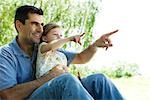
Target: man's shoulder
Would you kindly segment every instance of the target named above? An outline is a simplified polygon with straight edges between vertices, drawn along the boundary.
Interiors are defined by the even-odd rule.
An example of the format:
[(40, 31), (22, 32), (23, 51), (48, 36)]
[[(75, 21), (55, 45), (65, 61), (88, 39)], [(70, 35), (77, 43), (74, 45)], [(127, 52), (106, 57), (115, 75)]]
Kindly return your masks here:
[(0, 52), (6, 51), (10, 51), (11, 49), (10, 44), (6, 44), (0, 47)]
[(0, 47), (0, 55), (7, 55), (9, 52), (9, 54), (12, 53), (13, 49), (12, 51), (12, 47), (11, 44), (6, 44)]

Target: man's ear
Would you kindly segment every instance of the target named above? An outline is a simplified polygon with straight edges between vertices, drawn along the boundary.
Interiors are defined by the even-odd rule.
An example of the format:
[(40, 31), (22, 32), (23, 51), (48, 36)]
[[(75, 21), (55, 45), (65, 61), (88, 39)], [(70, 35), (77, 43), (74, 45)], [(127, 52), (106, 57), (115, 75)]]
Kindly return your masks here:
[(15, 24), (18, 31), (22, 30), (21, 29), (21, 27), (22, 23), (18, 20), (16, 20)]

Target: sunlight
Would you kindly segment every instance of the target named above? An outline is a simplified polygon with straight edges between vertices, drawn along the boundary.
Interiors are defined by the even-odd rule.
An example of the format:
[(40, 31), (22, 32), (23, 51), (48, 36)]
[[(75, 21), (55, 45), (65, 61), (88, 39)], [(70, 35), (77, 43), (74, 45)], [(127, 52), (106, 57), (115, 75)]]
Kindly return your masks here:
[(99, 68), (99, 62), (103, 65), (111, 64), (118, 61), (124, 61), (138, 64), (139, 65), (141, 74), (146, 75), (150, 75), (148, 70), (150, 66), (148, 59), (150, 59), (150, 55), (149, 50), (150, 52), (150, 45), (147, 43), (150, 43), (149, 35), (150, 33), (149, 27), (150, 21), (150, 15), (146, 13), (148, 13), (150, 8), (148, 0), (103, 0), (102, 3), (102, 10), (99, 15), (98, 13), (94, 34), (95, 39), (100, 36), (104, 33), (112, 31), (119, 28), (119, 32), (115, 34), (111, 37), (113, 42), (114, 46), (113, 48), (109, 48), (107, 52), (104, 50), (99, 50), (99, 52), (94, 59), (97, 64), (98, 62), (97, 68)]

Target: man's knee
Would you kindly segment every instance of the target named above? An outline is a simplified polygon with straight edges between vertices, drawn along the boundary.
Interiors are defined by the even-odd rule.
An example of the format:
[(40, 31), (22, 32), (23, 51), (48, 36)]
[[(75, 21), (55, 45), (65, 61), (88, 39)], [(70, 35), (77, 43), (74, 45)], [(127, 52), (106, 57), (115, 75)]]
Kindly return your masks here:
[(74, 83), (78, 82), (78, 79), (74, 76), (69, 73), (64, 73), (66, 74), (63, 74), (57, 77), (52, 80), (49, 81), (48, 84), (53, 84), (54, 82), (55, 86), (57, 83), (57, 85), (62, 84), (64, 85), (70, 83)]
[(79, 81), (78, 78), (68, 73), (67, 73), (62, 76), (62, 77), (65, 82), (69, 82), (73, 83), (74, 82), (78, 82)]
[(104, 79), (105, 81), (106, 77), (104, 74), (99, 73), (97, 74), (90, 75), (92, 76), (89, 78), (96, 80), (94, 79), (99, 80), (100, 80)]

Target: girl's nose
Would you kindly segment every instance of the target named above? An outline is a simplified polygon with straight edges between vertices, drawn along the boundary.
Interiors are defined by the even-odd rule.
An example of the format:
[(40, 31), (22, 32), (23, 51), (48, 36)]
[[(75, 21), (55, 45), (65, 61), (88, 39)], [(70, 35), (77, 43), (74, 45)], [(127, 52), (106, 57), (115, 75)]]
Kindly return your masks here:
[(58, 35), (60, 34), (56, 35), (59, 37), (57, 38), (62, 38), (62, 35)]

